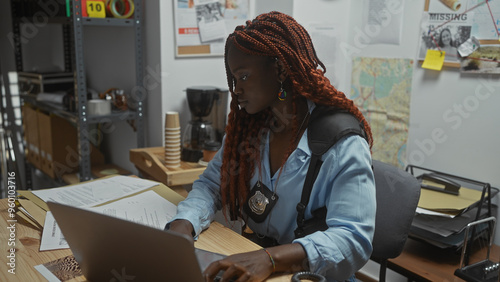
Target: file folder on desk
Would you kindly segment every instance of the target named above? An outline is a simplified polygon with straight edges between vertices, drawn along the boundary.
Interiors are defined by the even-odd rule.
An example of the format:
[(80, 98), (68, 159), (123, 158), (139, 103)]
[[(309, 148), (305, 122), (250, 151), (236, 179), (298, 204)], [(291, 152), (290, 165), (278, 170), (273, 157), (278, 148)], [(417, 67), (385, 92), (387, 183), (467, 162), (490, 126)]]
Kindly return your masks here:
[[(461, 186), (457, 190), (458, 194), (443, 192), (438, 189), (422, 189), (421, 196), (418, 207), (424, 211), (433, 211), (428, 213), (417, 213), (414, 219), (410, 230), (409, 237), (422, 241), (443, 249), (453, 248), (457, 250), (462, 248), (464, 241), (464, 230), (469, 223), (496, 214), (497, 207), (491, 203), (491, 198), (495, 196), (500, 190), (490, 186), (490, 184), (413, 165), (409, 165), (406, 169), (419, 180), (429, 181), (429, 178), (422, 177), (422, 175), (436, 175), (442, 179), (448, 180), (452, 183), (457, 183)], [(479, 226), (471, 236), (476, 239), (484, 235), (483, 229)], [(439, 183), (431, 183), (439, 187)]]
[(465, 187), (461, 187), (458, 195), (441, 192), (434, 190), (424, 189), (424, 187), (421, 191), (421, 195), (419, 200), (418, 207), (429, 210), (433, 211), (446, 213), (451, 215), (456, 216), (464, 212), (471, 207), (481, 200), (481, 196), (482, 192), (478, 190), (472, 189)]

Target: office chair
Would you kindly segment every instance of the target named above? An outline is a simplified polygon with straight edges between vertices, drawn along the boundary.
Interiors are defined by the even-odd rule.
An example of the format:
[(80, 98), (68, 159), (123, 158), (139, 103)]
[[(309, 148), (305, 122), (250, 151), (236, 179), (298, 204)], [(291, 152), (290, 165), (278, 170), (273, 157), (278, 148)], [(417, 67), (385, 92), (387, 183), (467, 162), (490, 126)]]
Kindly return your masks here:
[(380, 263), (379, 281), (384, 282), (386, 277), (387, 260), (396, 257), (400, 255), (404, 247), (420, 196), (420, 183), (413, 175), (397, 167), (379, 161), (373, 160), (373, 167), (375, 179), (377, 204), (375, 230), (373, 241), (373, 251), (371, 259)]

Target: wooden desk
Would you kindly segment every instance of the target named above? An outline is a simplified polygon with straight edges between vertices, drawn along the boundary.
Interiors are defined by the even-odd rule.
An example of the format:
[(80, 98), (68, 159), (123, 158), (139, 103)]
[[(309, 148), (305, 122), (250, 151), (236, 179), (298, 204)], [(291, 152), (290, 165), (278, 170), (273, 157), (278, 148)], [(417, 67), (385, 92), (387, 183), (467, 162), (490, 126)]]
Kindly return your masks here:
[[(0, 199), (0, 206), (1, 221), (0, 226), (0, 251), (1, 255), (0, 272), (0, 281), (47, 281), (33, 266), (53, 261), (73, 254), (70, 249), (39, 252), (40, 243), (42, 230), (36, 228), (18, 216), (15, 225), (15, 274), (8, 273), (10, 267), (6, 264), (11, 246), (8, 245), (8, 240), (11, 233), (7, 227), (12, 223), (9, 222), (8, 203), (7, 199)], [(242, 236), (218, 223), (214, 222), (210, 227), (200, 235), (199, 240), (195, 243), (195, 247), (228, 255), (236, 253), (250, 251), (260, 249), (260, 247)], [(267, 280), (269, 281), (290, 281), (290, 275), (280, 275)], [(83, 279), (74, 279), (70, 281), (86, 281)]]
[[(390, 259), (387, 264), (388, 268), (405, 276), (414, 281), (431, 281), (435, 282), (442, 281), (464, 281), (454, 275), (455, 270), (459, 268), (461, 254), (450, 250), (442, 250), (436, 247), (412, 239), (408, 239), (403, 252), (400, 256), (394, 259)], [(486, 247), (473, 253), (470, 259), (471, 263), (480, 261), (486, 258)], [(490, 254), (490, 260), (498, 262), (500, 258), (500, 246), (494, 245)]]

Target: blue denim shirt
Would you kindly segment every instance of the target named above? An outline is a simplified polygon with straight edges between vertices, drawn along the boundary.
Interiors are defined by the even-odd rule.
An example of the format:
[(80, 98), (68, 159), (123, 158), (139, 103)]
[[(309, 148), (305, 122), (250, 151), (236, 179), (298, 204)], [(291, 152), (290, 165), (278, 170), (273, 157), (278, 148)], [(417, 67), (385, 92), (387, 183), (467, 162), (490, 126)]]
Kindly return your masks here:
[[(269, 153), (269, 142), (267, 142), (261, 156), (261, 176), (257, 169), (250, 183), (251, 187), (260, 179), (266, 186), (275, 191), (279, 198), (268, 217), (260, 224), (248, 219), (247, 224), (254, 232), (275, 238), (281, 244), (296, 242), (303, 246), (307, 254), (310, 271), (325, 275), (329, 281), (353, 279), (353, 274), (365, 264), (371, 255), (375, 221), (376, 204), (374, 176), (371, 167), (371, 154), (367, 142), (359, 136), (348, 136), (340, 140), (323, 155), (323, 164), (313, 187), (305, 215), (305, 219), (311, 218), (311, 211), (324, 206), (327, 206), (327, 230), (314, 233), (294, 241), (294, 231), (296, 227), (296, 206), (300, 199), (304, 181), (309, 165), (311, 154), (307, 142), (307, 129), (301, 138), (296, 150), (289, 156), (278, 179), (279, 171), (270, 176)], [(223, 148), (216, 155), (200, 178), (194, 182), (192, 190), (186, 199), (178, 205), (177, 215), (172, 220), (185, 219), (191, 222), (197, 236), (210, 225), (216, 211), (221, 209), (220, 185), (220, 171)]]

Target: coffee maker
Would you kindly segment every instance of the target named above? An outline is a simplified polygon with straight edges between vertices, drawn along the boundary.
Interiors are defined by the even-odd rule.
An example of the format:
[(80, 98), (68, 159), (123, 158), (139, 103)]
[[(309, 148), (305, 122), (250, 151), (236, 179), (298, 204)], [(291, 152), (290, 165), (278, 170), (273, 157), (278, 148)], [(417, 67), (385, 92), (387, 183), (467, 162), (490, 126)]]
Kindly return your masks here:
[(182, 141), (181, 160), (188, 162), (199, 162), (203, 155), (205, 144), (210, 144), (211, 150), (218, 141), (219, 147), (222, 140), (227, 118), (228, 90), (218, 88), (210, 86), (194, 86), (186, 89), (188, 105), (191, 113), (191, 119), (184, 131)]

